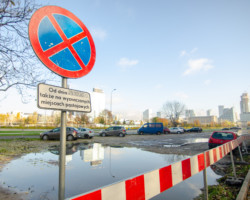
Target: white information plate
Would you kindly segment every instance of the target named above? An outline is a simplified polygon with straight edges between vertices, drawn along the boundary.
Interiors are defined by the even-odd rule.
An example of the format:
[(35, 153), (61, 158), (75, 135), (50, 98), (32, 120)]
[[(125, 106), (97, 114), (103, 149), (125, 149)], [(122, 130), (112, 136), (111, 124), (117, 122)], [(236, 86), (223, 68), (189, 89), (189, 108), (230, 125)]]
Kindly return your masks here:
[(49, 85), (43, 84), (39, 84), (38, 86), (38, 90), (37, 97), (38, 107), (42, 109), (60, 110), (71, 111), (84, 112), (88, 113), (91, 112), (91, 103), (90, 94), (86, 92), (75, 90)]

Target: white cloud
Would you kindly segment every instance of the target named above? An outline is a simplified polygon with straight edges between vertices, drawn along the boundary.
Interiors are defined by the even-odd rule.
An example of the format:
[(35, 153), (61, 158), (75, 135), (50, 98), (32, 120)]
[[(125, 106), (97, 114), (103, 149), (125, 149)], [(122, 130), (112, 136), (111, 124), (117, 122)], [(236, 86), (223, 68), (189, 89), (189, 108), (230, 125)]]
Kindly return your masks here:
[(212, 61), (206, 58), (202, 58), (198, 59), (190, 59), (188, 62), (188, 68), (183, 74), (184, 76), (197, 73), (198, 72), (203, 71), (207, 71), (213, 68), (214, 66), (210, 63), (212, 63)]
[(99, 28), (93, 27), (89, 30), (91, 30), (91, 34), (93, 37), (93, 38), (101, 40), (103, 40), (107, 37), (107, 33), (106, 30)]
[(180, 57), (187, 56), (189, 56), (195, 53), (198, 49), (199, 48), (194, 48), (189, 52), (185, 51), (187, 50), (182, 50), (180, 54)]
[(131, 60), (127, 58), (121, 58), (118, 62), (117, 64), (119, 64), (117, 65), (125, 68), (134, 66), (138, 64), (140, 62), (137, 60)]

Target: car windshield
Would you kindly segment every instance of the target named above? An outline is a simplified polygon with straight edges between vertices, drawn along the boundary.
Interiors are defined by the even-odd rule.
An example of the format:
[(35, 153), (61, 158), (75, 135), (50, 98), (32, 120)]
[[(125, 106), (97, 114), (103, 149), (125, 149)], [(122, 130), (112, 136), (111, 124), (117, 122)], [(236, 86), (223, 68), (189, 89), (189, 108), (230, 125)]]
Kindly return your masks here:
[(217, 132), (215, 132), (212, 137), (215, 139), (218, 139), (231, 140), (234, 138), (232, 133)]

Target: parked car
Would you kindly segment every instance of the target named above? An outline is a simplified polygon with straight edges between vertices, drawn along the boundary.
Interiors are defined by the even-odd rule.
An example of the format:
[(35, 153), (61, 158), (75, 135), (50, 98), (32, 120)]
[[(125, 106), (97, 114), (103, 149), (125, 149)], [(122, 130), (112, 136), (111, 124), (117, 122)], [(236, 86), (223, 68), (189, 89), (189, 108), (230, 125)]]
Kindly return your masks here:
[(190, 129), (185, 130), (187, 131), (185, 132), (202, 132), (203, 131), (202, 128), (198, 127), (194, 127)]
[(93, 138), (94, 134), (94, 131), (92, 129), (86, 128), (78, 128), (79, 132), (79, 138), (89, 139)]
[(141, 135), (146, 134), (155, 134), (159, 135), (165, 132), (164, 131), (163, 123), (146, 123), (140, 127), (137, 131), (137, 133)]
[(237, 134), (233, 132), (227, 131), (214, 131), (211, 135), (208, 142), (209, 149), (216, 147), (220, 145), (228, 142), (232, 140), (237, 139)]
[(230, 130), (230, 128), (224, 128), (220, 130), (225, 130), (223, 131), (227, 130)]
[[(58, 128), (52, 129), (52, 130), (40, 133), (40, 139), (44, 140), (55, 139), (60, 139), (60, 135), (61, 129), (59, 126)], [(76, 128), (72, 127), (66, 127), (66, 139), (69, 141), (76, 140), (79, 136), (79, 132)]]
[[(78, 149), (79, 143), (68, 143), (70, 144), (66, 144), (66, 155), (72, 155), (78, 151)], [(60, 155), (60, 146), (56, 145), (54, 146), (50, 146), (48, 150), (52, 153), (56, 155)]]
[(170, 133), (175, 133), (179, 134), (184, 133), (184, 130), (178, 127), (171, 127), (170, 129), (169, 127)]
[(242, 129), (239, 127), (231, 127), (230, 130), (236, 130), (237, 131)]
[(165, 134), (170, 133), (170, 132), (169, 128), (165, 127), (163, 130), (164, 135)]
[(181, 129), (185, 132), (186, 132), (186, 129), (182, 127), (178, 127)]
[(106, 129), (101, 132), (100, 131), (100, 136), (116, 136), (125, 137), (126, 133), (126, 131), (125, 127), (121, 126), (112, 126)]

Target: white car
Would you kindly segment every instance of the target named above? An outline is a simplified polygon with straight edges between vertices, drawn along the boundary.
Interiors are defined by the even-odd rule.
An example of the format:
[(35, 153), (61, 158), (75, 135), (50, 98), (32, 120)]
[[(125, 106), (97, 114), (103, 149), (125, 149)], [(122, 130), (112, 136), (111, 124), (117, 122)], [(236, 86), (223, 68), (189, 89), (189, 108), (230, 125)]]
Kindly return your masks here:
[(182, 128), (176, 127), (171, 127), (173, 128), (169, 128), (170, 132), (171, 133), (175, 133), (179, 134), (184, 133), (184, 130)]
[(78, 128), (79, 132), (79, 137), (78, 138), (90, 139), (93, 138), (94, 134), (94, 131), (92, 129), (86, 128)]

